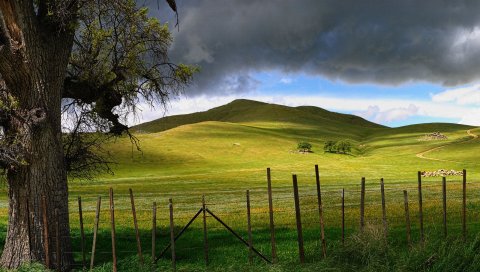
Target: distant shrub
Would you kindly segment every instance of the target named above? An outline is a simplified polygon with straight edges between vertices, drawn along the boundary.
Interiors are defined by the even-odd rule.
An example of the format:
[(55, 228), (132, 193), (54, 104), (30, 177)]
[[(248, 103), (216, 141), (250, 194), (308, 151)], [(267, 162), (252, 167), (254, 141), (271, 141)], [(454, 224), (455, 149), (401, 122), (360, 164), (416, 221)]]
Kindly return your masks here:
[(336, 143), (336, 149), (337, 153), (341, 153), (346, 154), (351, 152), (351, 143), (348, 141), (340, 141)]
[(324, 152), (336, 153), (347, 154), (347, 153), (351, 153), (352, 144), (348, 141), (347, 140), (337, 141), (327, 140), (329, 141), (325, 141), (324, 148)]
[(312, 147), (312, 145), (310, 143), (306, 142), (299, 142), (297, 146), (297, 149), (304, 152), (310, 152)]
[(324, 151), (327, 152), (336, 152), (336, 142), (334, 141), (328, 140), (330, 141), (326, 141), (324, 145)]

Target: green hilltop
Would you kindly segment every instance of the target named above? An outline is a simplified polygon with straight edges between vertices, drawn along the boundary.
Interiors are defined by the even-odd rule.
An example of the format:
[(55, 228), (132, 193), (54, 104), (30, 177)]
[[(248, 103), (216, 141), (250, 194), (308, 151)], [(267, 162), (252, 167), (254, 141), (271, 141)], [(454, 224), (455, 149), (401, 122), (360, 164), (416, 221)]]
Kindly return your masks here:
[(256, 124), (260, 126), (271, 126), (275, 123), (286, 123), (294, 126), (317, 127), (322, 127), (325, 134), (340, 134), (344, 133), (351, 136), (372, 129), (386, 128), (384, 126), (373, 123), (355, 115), (343, 114), (328, 111), (321, 108), (309, 106), (291, 107), (243, 99), (239, 99), (225, 105), (214, 108), (207, 111), (181, 115), (169, 116), (141, 124), (132, 128), (135, 132), (145, 132), (152, 133), (164, 131), (184, 125), (192, 124), (209, 121), (248, 124)]

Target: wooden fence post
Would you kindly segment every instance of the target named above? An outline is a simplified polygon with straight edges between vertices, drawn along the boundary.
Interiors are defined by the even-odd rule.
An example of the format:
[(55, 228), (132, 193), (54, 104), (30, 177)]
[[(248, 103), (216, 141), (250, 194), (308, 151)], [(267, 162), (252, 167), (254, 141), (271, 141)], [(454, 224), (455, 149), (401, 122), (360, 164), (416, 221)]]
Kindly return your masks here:
[(132, 213), (134, 224), (136, 238), (137, 250), (138, 255), (140, 264), (142, 265), (144, 264), (141, 246), (141, 244), (139, 232), (135, 206), (134, 198), (132, 189), (130, 187), (129, 192), (130, 196)]
[(110, 188), (109, 191), (110, 207), (111, 227), (111, 234), (112, 248), (113, 268), (113, 272), (117, 272), (117, 263), (116, 248), (116, 244), (115, 240), (116, 240), (115, 228), (114, 209), (114, 207), (113, 188)]
[(298, 190), (297, 177), (298, 176), (294, 175), (292, 176), (293, 182), (294, 195), (295, 207), (296, 221), (297, 229), (298, 241), (299, 253), (300, 263), (304, 264), (305, 260), (305, 256), (304, 247), (303, 237), (302, 226), (300, 210), (299, 195)]
[(80, 225), (81, 237), (81, 242), (82, 260), (82, 264), (84, 270), (86, 267), (86, 263), (85, 244), (85, 240), (84, 227), (83, 220), (82, 203), (81, 198), (82, 197), (78, 196), (78, 200), (79, 216)]
[(54, 212), (55, 216), (55, 230), (56, 240), (55, 238), (56, 248), (55, 252), (56, 254), (56, 271), (62, 271), (61, 263), (60, 240), (59, 219), (58, 221), (59, 216), (59, 212), (57, 208), (56, 208)]
[(208, 239), (207, 221), (206, 214), (206, 208), (205, 195), (202, 195), (202, 201), (203, 219), (203, 225), (204, 243), (204, 253), (205, 265), (208, 266), (209, 261), (209, 257), (208, 250), (209, 252)]
[[(178, 233), (174, 238), (174, 241), (178, 240), (182, 235), (197, 218), (202, 212), (202, 208), (200, 208), (197, 212), (189, 221)], [(170, 248), (171, 250), (171, 244), (168, 244), (161, 252), (157, 258), (156, 259), (158, 262), (158, 259), (162, 257)], [(244, 244), (248, 246), (248, 244), (245, 240)], [(207, 207), (206, 211), (209, 212), (208, 208)], [(173, 208), (173, 203), (172, 206)]]
[(342, 245), (344, 245), (345, 237), (345, 204), (344, 199), (345, 201), (345, 190), (346, 189), (342, 188), (341, 199), (341, 211), (342, 215), (341, 224), (341, 235)]
[(170, 245), (171, 250), (172, 266), (173, 271), (176, 271), (176, 262), (175, 243), (174, 224), (174, 220), (173, 203), (171, 197), (169, 200), (170, 221), (170, 239), (171, 247)]
[(382, 219), (384, 231), (384, 235), (385, 241), (387, 241), (388, 229), (387, 225), (386, 212), (386, 206), (385, 195), (384, 184), (384, 180), (382, 177), (380, 181), (381, 188), (381, 192), (382, 210)]
[(447, 235), (447, 207), (446, 188), (446, 177), (443, 177), (442, 180), (442, 184), (443, 202), (443, 218), (444, 236), (446, 239)]
[(156, 224), (157, 206), (156, 202), (153, 202), (152, 209), (152, 234), (151, 232), (152, 238), (151, 250), (152, 262), (152, 270), (155, 271), (155, 267), (156, 251), (156, 228), (157, 230)]
[(462, 213), (462, 219), (463, 229), (462, 227), (463, 233), (463, 241), (466, 242), (467, 231), (466, 220), (467, 222), (466, 213), (466, 190), (467, 192), (466, 185), (466, 176), (467, 174), (465, 169), (463, 169), (463, 194)]
[(100, 212), (101, 202), (101, 196), (98, 196), (97, 201), (96, 212), (94, 224), (94, 230), (93, 237), (92, 248), (90, 264), (90, 270), (92, 270), (94, 266), (94, 262), (96, 246), (97, 235), (98, 231), (99, 221)]
[(326, 244), (324, 228), (323, 208), (321, 194), (320, 176), (319, 173), (318, 165), (315, 165), (316, 181), (317, 192), (318, 206), (320, 225), (321, 235), (322, 251), (323, 257), (326, 258)]
[(417, 176), (418, 174), (418, 193), (419, 209), (419, 213), (420, 233), (420, 238), (422, 246), (424, 245), (425, 239), (424, 233), (423, 214), (423, 208), (422, 189), (422, 175), (421, 171), (418, 171)]
[(366, 178), (362, 177), (361, 184), (361, 195), (360, 212), (360, 226), (361, 232), (363, 232), (365, 223), (364, 219), (365, 201), (365, 179)]
[(253, 241), (251, 225), (251, 221), (250, 204), (250, 194), (248, 189), (246, 192), (246, 196), (247, 214), (247, 228), (248, 234), (249, 254), (249, 263), (252, 264), (253, 264), (253, 253), (252, 249), (253, 245)]
[(411, 245), (411, 228), (409, 212), (408, 199), (408, 194), (406, 190), (403, 191), (404, 195), (404, 202), (405, 210), (406, 228), (407, 242), (410, 247)]
[(271, 245), (272, 263), (276, 263), (277, 259), (276, 248), (276, 243), (275, 232), (274, 219), (273, 202), (272, 195), (271, 174), (270, 168), (267, 168), (267, 186), (268, 192), (269, 212), (270, 225), (271, 241)]

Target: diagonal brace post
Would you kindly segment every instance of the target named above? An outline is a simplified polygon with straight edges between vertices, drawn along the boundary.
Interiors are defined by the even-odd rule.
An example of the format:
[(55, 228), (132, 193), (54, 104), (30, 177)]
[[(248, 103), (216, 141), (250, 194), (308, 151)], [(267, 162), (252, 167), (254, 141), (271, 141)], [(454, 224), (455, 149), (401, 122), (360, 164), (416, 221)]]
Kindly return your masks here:
[[(207, 208), (206, 207), (206, 212), (207, 212), (215, 219), (221, 224), (237, 238), (246, 246), (249, 247), (249, 243), (246, 241), (232, 229), (218, 217)], [(261, 258), (268, 263), (270, 263), (271, 265), (272, 262), (259, 252), (256, 248), (252, 247), (252, 251), (254, 252)]]
[[(185, 226), (175, 237), (174, 240), (175, 242), (188, 228), (200, 214), (203, 210), (203, 208), (200, 208), (199, 210)], [(171, 243), (169, 243), (162, 251), (159, 256), (155, 258), (155, 262), (156, 262), (168, 251), (171, 246)]]

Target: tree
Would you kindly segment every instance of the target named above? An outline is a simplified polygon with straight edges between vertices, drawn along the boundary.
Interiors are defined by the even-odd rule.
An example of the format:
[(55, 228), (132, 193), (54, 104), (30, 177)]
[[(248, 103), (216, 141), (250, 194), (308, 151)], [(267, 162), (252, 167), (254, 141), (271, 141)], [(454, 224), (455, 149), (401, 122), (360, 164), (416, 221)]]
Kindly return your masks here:
[(309, 152), (311, 151), (312, 145), (310, 143), (306, 142), (299, 142), (297, 146), (298, 149), (304, 152)]
[(335, 152), (336, 150), (336, 142), (331, 140), (329, 140), (324, 143), (324, 152)]
[[(42, 213), (43, 198), (46, 202), (48, 223), (58, 220), (61, 240), (61, 270), (69, 270), (72, 263), (68, 210), (67, 170), (90, 170), (92, 165), (104, 162), (89, 151), (100, 141), (95, 135), (117, 135), (128, 134), (128, 127), (121, 122), (134, 111), (139, 100), (163, 105), (189, 83), (196, 68), (184, 65), (171, 63), (168, 59), (167, 50), (171, 42), (171, 37), (167, 26), (148, 16), (145, 8), (139, 6), (132, 0), (2, 0), (0, 6), (0, 166), (4, 170), (8, 185), (9, 207), (9, 220), (6, 240), (0, 263), (5, 268), (16, 268), (24, 262), (45, 262)], [(175, 0), (167, 0), (171, 8), (176, 12)], [(62, 134), (62, 116), (66, 118), (63, 127), (70, 133)], [(49, 227), (49, 237), (54, 237), (54, 227)], [(55, 256), (51, 255), (51, 267), (56, 263)], [(99, 133), (84, 137), (94, 131)]]
[(338, 141), (336, 144), (336, 148), (337, 152), (341, 153), (346, 154), (351, 152), (351, 143), (349, 141), (343, 140), (342, 141)]

